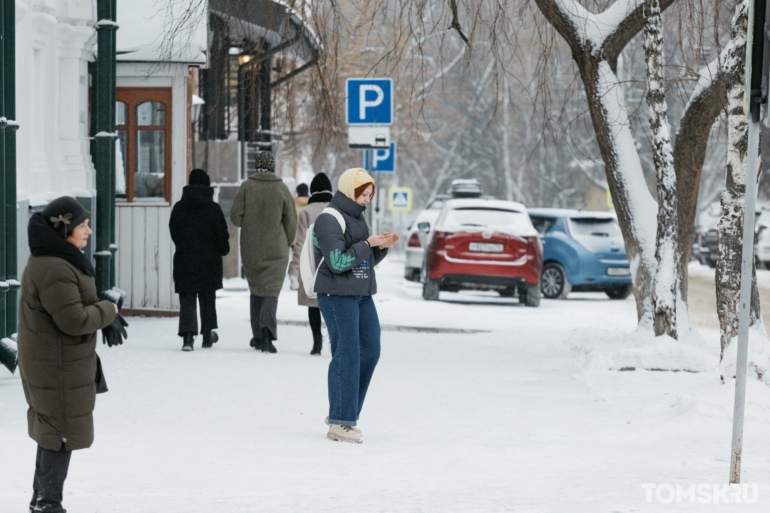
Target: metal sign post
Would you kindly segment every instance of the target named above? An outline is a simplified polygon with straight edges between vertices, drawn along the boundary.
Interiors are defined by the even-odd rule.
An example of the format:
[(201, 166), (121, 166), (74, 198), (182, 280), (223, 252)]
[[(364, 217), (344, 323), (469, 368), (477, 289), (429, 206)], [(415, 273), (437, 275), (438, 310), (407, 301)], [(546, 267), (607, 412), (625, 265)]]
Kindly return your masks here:
[[(348, 146), (352, 149), (361, 149), (368, 150), (364, 155), (365, 163), (364, 168), (373, 172), (378, 159), (375, 155), (375, 150), (383, 150), (390, 154), (391, 143), (390, 138), (390, 126), (393, 122), (394, 113), (392, 80), (388, 78), (354, 78), (346, 80), (346, 119), (348, 126)], [(369, 224), (374, 233), (379, 233), (380, 225), (379, 176), (377, 176), (375, 187), (376, 196), (369, 208)]]
[[(372, 208), (370, 206), (369, 211), (370, 223), (369, 221), (370, 230), (372, 230), (373, 234), (377, 234), (376, 230), (374, 230), (374, 213)], [(370, 159), (369, 166), (371, 167), (373, 164), (373, 151), (369, 151)], [(375, 187), (375, 193), (376, 195), (378, 191), (376, 189), (376, 185)]]
[(748, 153), (746, 174), (741, 273), (741, 283), (739, 301), (739, 322), (736, 370), (736, 379), (730, 473), (729, 481), (733, 484), (740, 483), (743, 446), (743, 433), (745, 413), (745, 397), (747, 373), (753, 260), (753, 250), (759, 157), (760, 112), (763, 103), (767, 103), (767, 73), (769, 58), (765, 33), (768, 0), (751, 0), (748, 27), (744, 110), (749, 119)]

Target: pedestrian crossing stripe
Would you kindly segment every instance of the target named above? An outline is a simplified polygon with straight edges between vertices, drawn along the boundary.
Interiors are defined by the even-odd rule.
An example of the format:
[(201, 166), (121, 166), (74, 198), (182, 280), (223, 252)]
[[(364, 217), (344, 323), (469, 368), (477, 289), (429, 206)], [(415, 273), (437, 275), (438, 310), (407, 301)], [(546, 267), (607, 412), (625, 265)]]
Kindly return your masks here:
[(411, 188), (403, 187), (391, 187), (388, 192), (388, 199), (389, 197), (388, 205), (389, 211), (412, 211), (412, 204), (413, 196)]

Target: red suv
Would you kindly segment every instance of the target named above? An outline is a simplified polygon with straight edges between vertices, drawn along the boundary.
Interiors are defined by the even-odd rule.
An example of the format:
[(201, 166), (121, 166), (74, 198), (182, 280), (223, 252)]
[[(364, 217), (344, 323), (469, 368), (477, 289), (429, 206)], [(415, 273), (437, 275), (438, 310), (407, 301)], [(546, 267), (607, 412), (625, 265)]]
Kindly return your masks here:
[(479, 199), (457, 199), (446, 202), (439, 217), (432, 230), (425, 260), (423, 296), (425, 300), (438, 300), (440, 291), (478, 290), (496, 290), (504, 297), (512, 297), (518, 294), (521, 303), (534, 307), (539, 306), (540, 298), (539, 280), (542, 267), (542, 245), (524, 206), (515, 202)]

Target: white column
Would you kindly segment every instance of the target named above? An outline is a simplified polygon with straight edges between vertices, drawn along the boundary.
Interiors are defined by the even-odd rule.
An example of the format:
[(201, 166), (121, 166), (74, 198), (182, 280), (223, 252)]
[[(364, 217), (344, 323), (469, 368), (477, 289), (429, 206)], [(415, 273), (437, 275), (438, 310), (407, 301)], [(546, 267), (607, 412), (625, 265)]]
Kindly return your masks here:
[(52, 51), (51, 47), (52, 31), (56, 24), (55, 17), (43, 12), (34, 12), (31, 16), (31, 43), (32, 47), (31, 76), (31, 95), (29, 95), (29, 110), (30, 116), (28, 129), (30, 136), (28, 150), (31, 156), (30, 183), (34, 190), (29, 190), (31, 194), (49, 192), (53, 184), (51, 170), (53, 142), (52, 117), (48, 114), (53, 113), (54, 99), (52, 95), (54, 88), (54, 81)]
[(16, 10), (16, 106), (16, 118), (23, 130), (17, 131), (17, 191), (29, 191), (30, 147), (29, 126), (30, 94), (32, 66), (32, 55), (30, 35), (30, 27), (29, 8), (26, 1), (16, 0), (15, 4)]
[(87, 138), (83, 128), (87, 124), (88, 106), (83, 97), (83, 87), (87, 82), (83, 60), (84, 48), (94, 34), (94, 29), (90, 27), (72, 25), (68, 23), (58, 23), (56, 31), (58, 70), (58, 80), (57, 95), (58, 113), (56, 155), (56, 167), (57, 177), (67, 190), (83, 190), (88, 188), (88, 172), (84, 162), (84, 149), (87, 150)]

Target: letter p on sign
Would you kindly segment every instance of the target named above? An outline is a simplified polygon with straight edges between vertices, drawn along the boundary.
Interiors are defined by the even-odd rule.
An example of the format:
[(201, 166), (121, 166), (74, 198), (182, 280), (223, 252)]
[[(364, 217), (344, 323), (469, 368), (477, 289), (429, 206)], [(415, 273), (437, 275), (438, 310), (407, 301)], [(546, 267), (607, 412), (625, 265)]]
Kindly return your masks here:
[[(366, 119), (366, 109), (376, 107), (383, 103), (384, 95), (384, 91), (378, 85), (372, 84), (364, 84), (360, 86), (359, 106), (360, 104), (359, 113), (359, 119), (362, 120)], [(374, 100), (367, 100), (367, 93), (370, 91), (374, 92), (376, 96)]]

